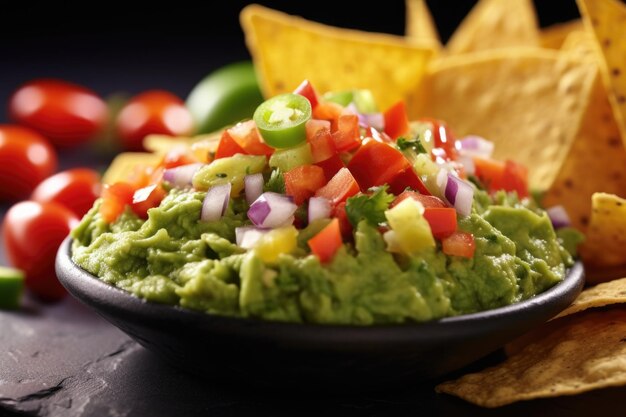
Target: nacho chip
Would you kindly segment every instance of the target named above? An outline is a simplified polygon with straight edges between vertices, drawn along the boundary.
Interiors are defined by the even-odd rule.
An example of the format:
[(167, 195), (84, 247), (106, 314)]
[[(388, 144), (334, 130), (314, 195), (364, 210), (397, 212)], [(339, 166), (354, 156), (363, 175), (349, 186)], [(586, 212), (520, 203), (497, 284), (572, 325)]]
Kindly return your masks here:
[(590, 61), (596, 62), (597, 58), (596, 49), (593, 38), (587, 31), (572, 31), (564, 41), (561, 47), (561, 51), (569, 53), (571, 56)]
[(459, 54), (483, 50), (524, 46), (539, 47), (539, 30), (532, 0), (480, 0), (477, 5), (473, 8), (453, 34), (446, 46), (447, 51), (451, 54)]
[(357, 88), (371, 89), (379, 106), (384, 109), (414, 90), (420, 81), (436, 46), (431, 43), (426, 44), (391, 35), (368, 33), (354, 30), (335, 28), (292, 16), (257, 5), (249, 5), (242, 10), (240, 18), (246, 37), (247, 44), (253, 58), (263, 92), (266, 97), (292, 91), (305, 79), (309, 79), (319, 93)]
[(626, 278), (622, 278), (606, 283), (602, 283), (584, 290), (574, 302), (557, 316), (553, 320), (567, 316), (592, 308), (603, 307), (609, 305), (626, 303)]
[(581, 248), (581, 254), (586, 263), (601, 266), (616, 266), (626, 264), (626, 200), (615, 195), (603, 193), (595, 193), (592, 197), (592, 210), (590, 224), (587, 233), (587, 238), (585, 243)]
[(125, 152), (117, 155), (103, 176), (102, 181), (103, 184), (112, 184), (119, 181), (126, 181), (133, 172), (137, 166), (155, 166), (161, 161), (162, 155), (156, 153), (134, 152)]
[(577, 394), (595, 389), (626, 384), (626, 309), (614, 308), (608, 311), (591, 311), (564, 318), (556, 322), (548, 323), (550, 330), (545, 336), (531, 343), (521, 351), (497, 366), (438, 385), (436, 391), (455, 395), (475, 404), (486, 407), (497, 407), (523, 400)]
[(585, 109), (597, 70), (596, 66), (555, 51), (526, 48), (520, 48), (513, 51), (491, 51), (447, 58), (432, 66), (418, 92), (408, 100), (410, 116), (416, 118), (428, 116), (444, 120), (453, 127), (457, 137), (473, 134), (480, 135), (495, 142), (495, 158), (502, 159), (510, 158), (527, 166), (530, 172), (529, 179), (531, 186), (546, 189), (552, 184), (573, 142)]
[(584, 30), (582, 22), (580, 19), (578, 19), (567, 22), (555, 24), (540, 30), (540, 44), (542, 48), (560, 49), (566, 39), (572, 32)]
[(626, 4), (618, 0), (578, 0), (579, 7), (587, 30), (593, 33), (596, 41), (597, 48), (601, 53), (600, 66), (604, 81), (609, 93), (609, 98), (625, 145), (626, 143), (626, 62), (624, 58), (626, 54)]
[(420, 41), (425, 40), (436, 44), (441, 45), (441, 41), (432, 16), (425, 0), (406, 0), (406, 36)]
[[(599, 76), (597, 76), (594, 83), (590, 99), (584, 115), (582, 123), (570, 150), (552, 186), (546, 193), (542, 203), (547, 207), (554, 205), (563, 205), (569, 214), (573, 226), (583, 232), (587, 230), (591, 214), (591, 197), (595, 192), (622, 193), (626, 190), (626, 151), (621, 143), (619, 129), (612, 113), (605, 88)], [(582, 173), (594, 173), (586, 176)]]

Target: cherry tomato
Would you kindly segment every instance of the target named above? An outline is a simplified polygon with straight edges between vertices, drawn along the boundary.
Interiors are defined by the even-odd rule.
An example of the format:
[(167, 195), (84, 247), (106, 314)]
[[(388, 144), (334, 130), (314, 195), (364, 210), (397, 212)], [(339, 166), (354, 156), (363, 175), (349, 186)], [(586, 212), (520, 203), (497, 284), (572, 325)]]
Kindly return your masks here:
[(52, 201), (61, 204), (75, 213), (80, 218), (92, 207), (94, 202), (100, 195), (101, 186), (100, 181), (100, 177), (97, 171), (86, 168), (77, 168), (57, 173), (41, 182), (35, 189), (31, 195), (31, 199), (38, 202), (43, 203)]
[(150, 90), (133, 97), (121, 110), (116, 121), (116, 128), (125, 150), (143, 150), (143, 138), (149, 134), (161, 134), (175, 136), (183, 136), (191, 134), (193, 129), (193, 119), (182, 100), (169, 92), (160, 90)]
[(9, 103), (9, 110), (10, 116), (15, 122), (38, 131), (49, 139), (56, 147), (68, 147), (76, 145), (94, 136), (104, 128), (108, 117), (108, 110), (104, 101), (92, 91), (84, 87), (64, 81), (55, 79), (37, 79), (29, 82), (20, 87), (11, 97)]
[(56, 170), (57, 164), (57, 156), (55, 151), (44, 137), (30, 129), (13, 125), (0, 125), (0, 201), (15, 201), (27, 198), (37, 185)]
[(12, 265), (24, 271), (26, 276), (25, 284), (28, 289), (41, 299), (49, 301), (62, 299), (66, 292), (56, 278), (55, 269), (55, 257), (60, 244), (78, 222), (77, 218), (73, 212), (59, 204), (54, 202), (42, 203), (31, 201), (24, 201), (13, 206), (6, 214), (3, 226), (3, 238), (7, 256)]

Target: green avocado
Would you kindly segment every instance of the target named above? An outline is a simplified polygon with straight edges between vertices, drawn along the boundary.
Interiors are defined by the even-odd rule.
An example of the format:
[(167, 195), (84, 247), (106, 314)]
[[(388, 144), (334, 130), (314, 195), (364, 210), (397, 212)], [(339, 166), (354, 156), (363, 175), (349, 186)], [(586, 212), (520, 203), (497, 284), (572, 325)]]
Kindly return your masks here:
[(305, 239), (290, 253), (280, 254), (275, 262), (265, 264), (253, 251), (246, 251), (235, 244), (235, 227), (250, 225), (242, 197), (234, 197), (220, 222), (199, 222), (205, 192), (172, 189), (159, 207), (151, 209), (147, 221), (140, 220), (129, 210), (111, 225), (104, 224), (98, 212), (99, 200), (73, 232), (72, 258), (76, 264), (105, 281), (145, 299), (215, 314), (295, 322), (368, 325), (378, 323), (420, 322), (499, 307), (527, 299), (560, 282), (573, 262), (571, 255), (564, 249), (545, 212), (521, 203), (512, 194), (493, 199), (476, 189), (474, 213), (459, 220), (459, 229), (474, 234), (476, 250), (472, 259), (444, 255), (439, 244), (411, 255), (399, 255), (388, 252), (383, 237), (376, 227), (363, 220), (356, 226), (353, 244), (344, 244), (330, 263), (321, 264), (317, 257), (309, 254), (305, 241), (327, 223), (315, 222), (300, 231), (298, 241)]
[(211, 133), (223, 127), (251, 117), (257, 107), (264, 101), (257, 80), (253, 65), (250, 61), (244, 61), (227, 65), (211, 73), (197, 84), (190, 93), (186, 101), (186, 105), (193, 117), (198, 134)]

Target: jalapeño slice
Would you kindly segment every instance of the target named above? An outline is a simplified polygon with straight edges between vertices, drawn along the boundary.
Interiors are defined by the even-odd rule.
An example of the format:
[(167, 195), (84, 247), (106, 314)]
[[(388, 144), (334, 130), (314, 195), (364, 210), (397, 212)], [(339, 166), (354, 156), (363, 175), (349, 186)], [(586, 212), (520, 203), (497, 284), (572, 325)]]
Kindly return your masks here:
[(269, 145), (275, 148), (286, 148), (298, 145), (306, 140), (306, 122), (311, 119), (312, 110), (309, 100), (298, 94), (287, 93), (273, 97), (262, 103), (255, 111), (253, 118), (264, 141)]

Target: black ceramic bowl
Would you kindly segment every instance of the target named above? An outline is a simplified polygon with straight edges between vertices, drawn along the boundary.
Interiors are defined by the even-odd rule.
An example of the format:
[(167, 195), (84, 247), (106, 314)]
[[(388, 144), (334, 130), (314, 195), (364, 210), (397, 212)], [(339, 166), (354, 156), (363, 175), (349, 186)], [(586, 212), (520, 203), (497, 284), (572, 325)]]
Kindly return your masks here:
[(126, 292), (107, 284), (75, 265), (70, 258), (71, 241), (68, 237), (59, 249), (56, 261), (57, 276), (69, 292), (147, 348), (177, 366), (209, 378), (220, 378), (225, 371), (229, 376), (258, 380), (278, 380), (289, 383), (305, 381), (363, 384), (396, 382), (407, 378), (424, 379), (437, 377), (468, 364), (501, 347), (508, 341), (549, 319), (568, 306), (581, 291), (585, 279), (581, 263), (575, 264), (564, 281), (544, 293), (526, 301), (502, 308), (420, 324), (360, 326), (317, 325), (276, 322), (217, 316), (144, 301)]

